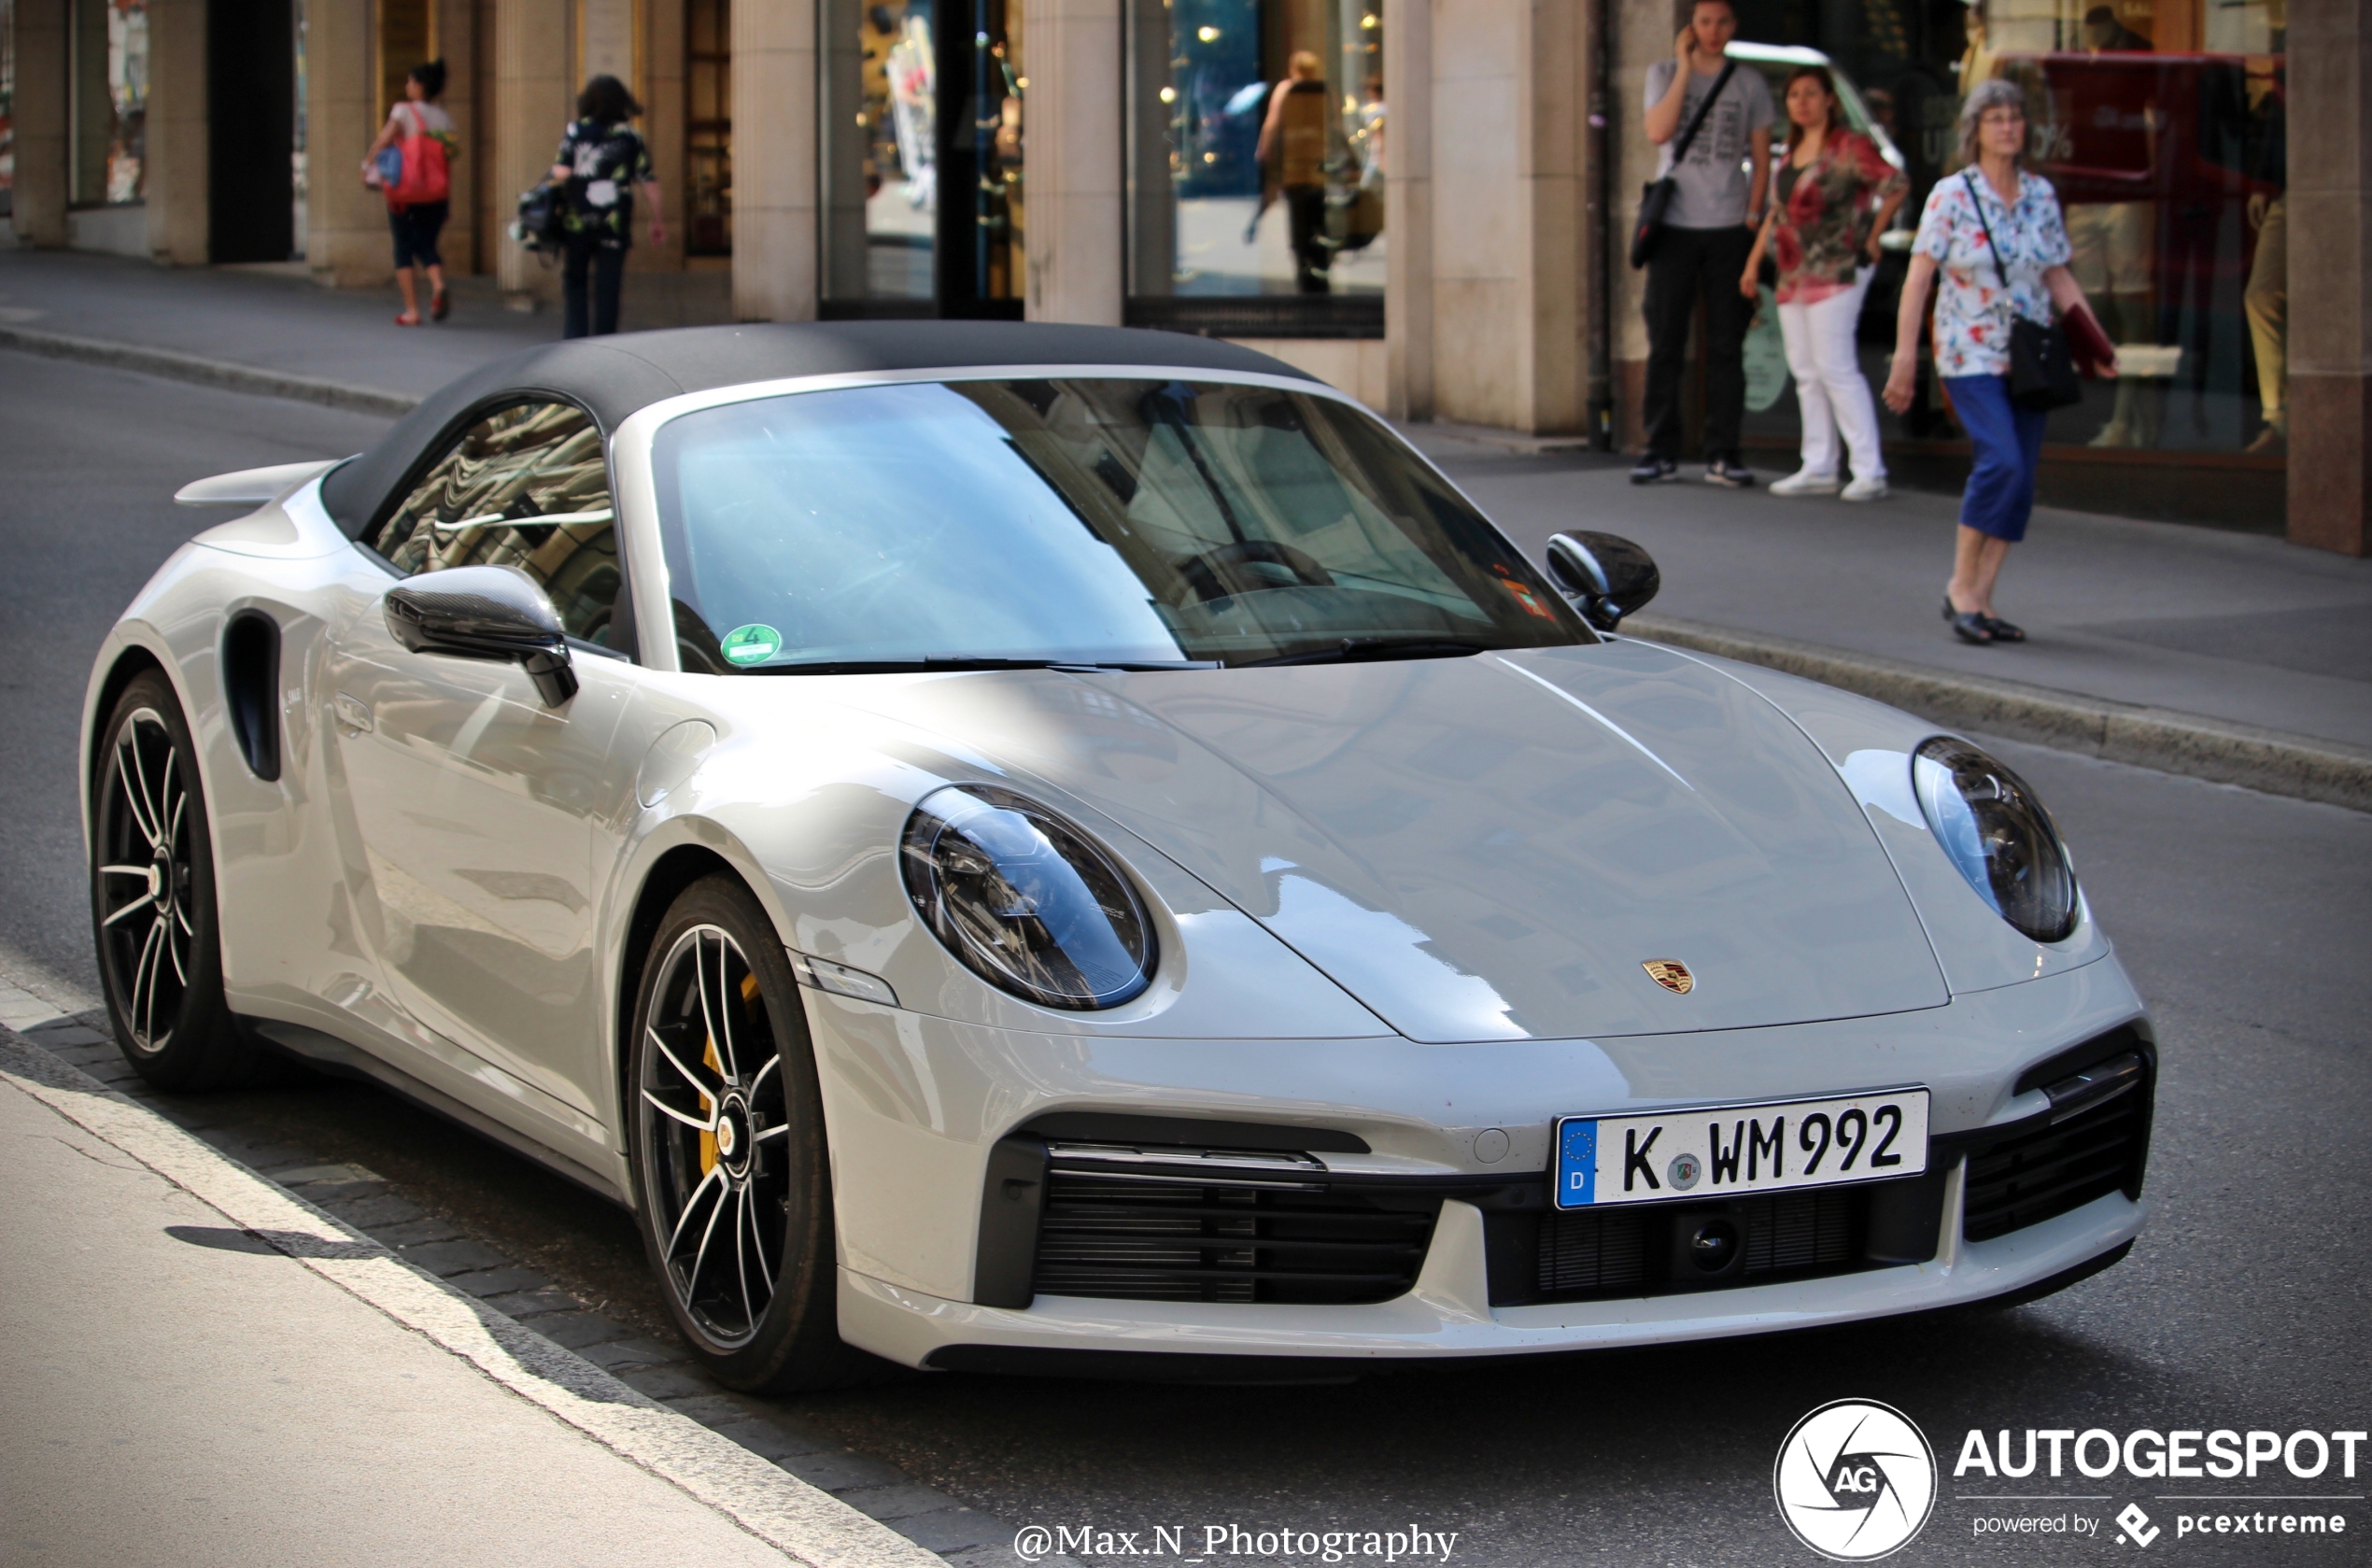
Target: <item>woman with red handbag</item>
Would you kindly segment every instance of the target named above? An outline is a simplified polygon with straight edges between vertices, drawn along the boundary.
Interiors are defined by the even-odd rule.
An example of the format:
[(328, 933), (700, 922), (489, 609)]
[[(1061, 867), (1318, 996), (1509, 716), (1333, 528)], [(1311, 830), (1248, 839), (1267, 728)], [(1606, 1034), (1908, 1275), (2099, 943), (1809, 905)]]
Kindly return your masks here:
[(443, 321), (450, 310), (437, 239), (449, 216), (450, 169), (456, 144), (451, 117), (439, 103), (447, 73), (441, 59), (413, 67), (406, 80), (406, 100), (395, 105), (362, 164), (365, 184), (382, 191), (388, 205), (394, 245), (394, 263), (404, 309), (395, 319), (398, 326), (417, 326), (421, 321), (415, 284), (415, 267), (427, 269), (431, 287), (431, 318)]

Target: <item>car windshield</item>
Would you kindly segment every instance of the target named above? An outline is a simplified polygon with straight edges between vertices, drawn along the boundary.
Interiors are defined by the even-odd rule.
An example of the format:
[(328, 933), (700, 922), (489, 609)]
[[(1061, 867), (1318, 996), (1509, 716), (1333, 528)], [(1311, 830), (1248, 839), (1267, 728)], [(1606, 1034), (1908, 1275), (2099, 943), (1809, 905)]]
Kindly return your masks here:
[(1114, 378), (896, 384), (769, 397), (686, 414), (661, 428), (653, 455), (683, 668), (713, 672), (815, 672), (1010, 664), (1178, 666), (1437, 656), (1594, 641), (1586, 624), (1472, 505), (1367, 415), (1332, 399), (1263, 386)]

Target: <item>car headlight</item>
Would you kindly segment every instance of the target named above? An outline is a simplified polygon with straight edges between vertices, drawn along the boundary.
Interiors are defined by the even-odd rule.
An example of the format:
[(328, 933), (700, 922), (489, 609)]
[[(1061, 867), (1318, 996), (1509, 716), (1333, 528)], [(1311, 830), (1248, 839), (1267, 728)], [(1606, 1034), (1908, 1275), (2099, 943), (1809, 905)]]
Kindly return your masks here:
[(1924, 813), (1942, 848), (1974, 890), (2013, 927), (2038, 941), (2058, 941), (2073, 931), (2079, 908), (2076, 882), (2066, 848), (2032, 789), (2009, 769), (1966, 741), (1938, 736), (1918, 746), (1913, 760), (1913, 782)]
[(1087, 835), (1040, 805), (1007, 790), (980, 784), (941, 787), (918, 804), (903, 834), (901, 858), (905, 886), (927, 926), (967, 967), (994, 985), (1043, 1007), (1097, 1010), (1120, 1005), (1143, 992), (1158, 961), (1153, 927), (1129, 878)]

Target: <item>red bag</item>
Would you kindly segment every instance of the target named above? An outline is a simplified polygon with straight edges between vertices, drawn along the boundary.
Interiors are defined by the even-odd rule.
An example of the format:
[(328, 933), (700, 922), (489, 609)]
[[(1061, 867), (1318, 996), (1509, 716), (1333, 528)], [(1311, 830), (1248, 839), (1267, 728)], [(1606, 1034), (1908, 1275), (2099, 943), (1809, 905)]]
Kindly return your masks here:
[(390, 209), (449, 200), (450, 183), (448, 150), (443, 138), (426, 130), (415, 112), (404, 114), (407, 129), (399, 144), (402, 171), (400, 178), (384, 191)]
[(2115, 364), (2115, 348), (2088, 308), (2080, 307), (2067, 313), (2062, 322), (2070, 353), (2080, 373), (2087, 377), (2097, 378)]

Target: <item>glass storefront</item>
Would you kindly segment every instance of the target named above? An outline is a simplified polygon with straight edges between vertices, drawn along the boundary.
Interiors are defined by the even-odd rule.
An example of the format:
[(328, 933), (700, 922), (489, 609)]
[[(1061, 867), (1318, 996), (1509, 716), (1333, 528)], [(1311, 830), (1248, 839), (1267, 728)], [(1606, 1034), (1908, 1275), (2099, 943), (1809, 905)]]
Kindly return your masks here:
[(1127, 61), (1129, 319), (1135, 324), (1259, 332), (1379, 333), (1388, 253), (1385, 233), (1385, 124), (1382, 0), (1129, 0)]
[[(2083, 403), (2051, 415), (2043, 486), (2068, 502), (2179, 516), (2280, 515), (2278, 491), (2268, 508), (2263, 481), (2282, 468), (2286, 315), (2284, 0), (1869, 0), (1849, 9), (1800, 0), (1740, 0), (1741, 37), (1816, 51), (1859, 96), (1869, 120), (1887, 132), (1914, 183), (1859, 323), (1862, 364), (1874, 388), (1885, 376), (1911, 229), (1933, 183), (1958, 172), (1956, 117), (1963, 95), (1980, 80), (2004, 76), (2026, 89), (2032, 165), (2056, 187), (2074, 249), (2072, 269), (2121, 353), (2121, 378), (2085, 384)], [(1793, 446), (1800, 426), (1773, 311), (1765, 308), (1749, 338), (1747, 435), (1764, 450)], [(1932, 373), (1906, 416), (1880, 412), (1892, 466), (1914, 478), (1924, 459), (1955, 461), (1966, 441)]]
[(70, 202), (78, 207), (131, 204), (144, 200), (145, 123), (148, 81), (148, 29), (146, 0), (73, 0), (70, 26)]
[(730, 0), (685, 0), (685, 253), (721, 257), (731, 253), (731, 193)]
[(1025, 92), (1021, 0), (824, 0), (823, 299), (826, 315), (1018, 315), (1024, 291), (1023, 107)]

